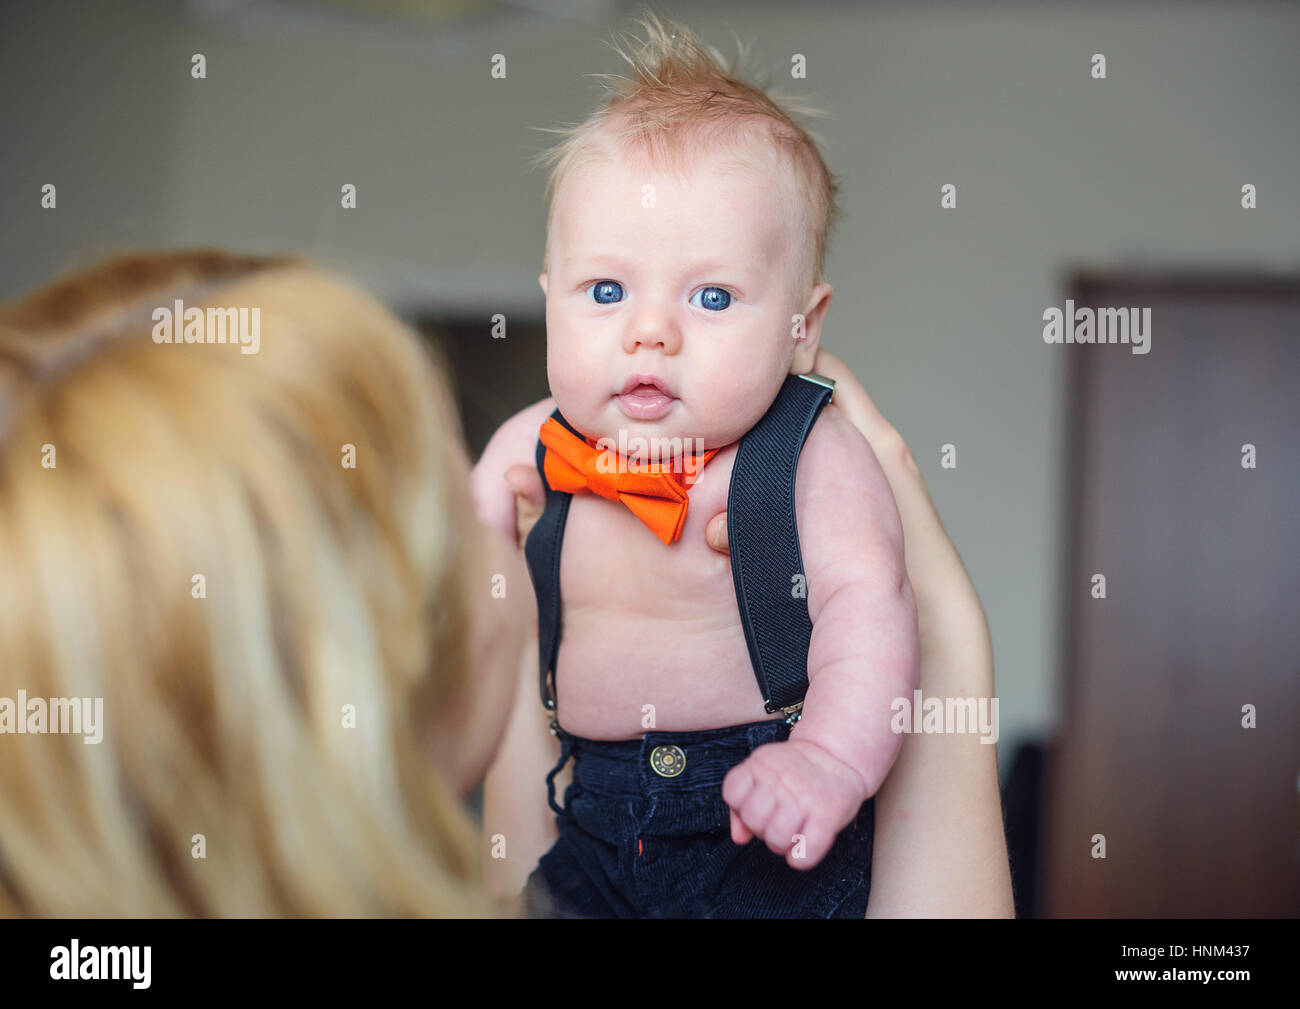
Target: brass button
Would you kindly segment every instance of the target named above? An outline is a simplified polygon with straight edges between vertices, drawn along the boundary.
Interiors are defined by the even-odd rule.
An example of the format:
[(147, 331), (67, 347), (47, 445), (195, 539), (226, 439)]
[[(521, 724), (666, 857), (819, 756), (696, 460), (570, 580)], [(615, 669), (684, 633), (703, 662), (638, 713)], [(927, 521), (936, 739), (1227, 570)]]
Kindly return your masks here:
[(686, 758), (683, 750), (675, 745), (668, 744), (656, 746), (652, 752), (650, 758), (652, 769), (661, 776), (670, 778), (681, 774), (684, 769)]

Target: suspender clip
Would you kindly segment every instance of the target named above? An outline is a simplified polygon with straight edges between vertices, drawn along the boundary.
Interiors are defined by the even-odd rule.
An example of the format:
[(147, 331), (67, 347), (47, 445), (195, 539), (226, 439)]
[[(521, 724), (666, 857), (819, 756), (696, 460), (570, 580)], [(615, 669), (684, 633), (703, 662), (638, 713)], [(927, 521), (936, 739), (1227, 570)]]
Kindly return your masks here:
[(808, 372), (796, 376), (814, 384), (823, 386), (831, 390), (831, 395), (826, 402), (832, 402), (835, 385), (835, 380), (814, 372)]
[(553, 735), (559, 736), (559, 729), (556, 711), (556, 702), (553, 695), (547, 697), (544, 703), (549, 715), (549, 720), (550, 730)]
[(792, 727), (801, 719), (801, 712), (804, 702), (800, 701), (794, 704), (781, 709), (786, 715), (786, 724)]

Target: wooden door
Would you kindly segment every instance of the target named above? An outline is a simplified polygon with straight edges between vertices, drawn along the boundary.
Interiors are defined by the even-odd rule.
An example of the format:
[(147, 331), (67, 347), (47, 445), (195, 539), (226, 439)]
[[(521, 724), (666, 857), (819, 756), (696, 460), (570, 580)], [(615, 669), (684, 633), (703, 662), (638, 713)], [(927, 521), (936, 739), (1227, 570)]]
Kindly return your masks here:
[[(1070, 286), (1078, 307), (1151, 307), (1151, 351), (1143, 356), (1124, 344), (1053, 346), (1070, 357), (1071, 427), (1068, 443), (1067, 534), (1070, 545), (1065, 571), (1066, 666), (1063, 735), (1051, 746), (1044, 779), (1041, 913), (1050, 916), (1295, 916), (1300, 903), (1298, 788), (1300, 765), (1300, 281), (1083, 275)], [(1105, 575), (1105, 599), (1094, 598), (1093, 576)], [(1243, 445), (1254, 445), (1254, 468), (1243, 468)], [(1094, 858), (1095, 834), (1105, 836), (1105, 859)], [(1243, 727), (1245, 705), (1253, 705), (1255, 728)]]

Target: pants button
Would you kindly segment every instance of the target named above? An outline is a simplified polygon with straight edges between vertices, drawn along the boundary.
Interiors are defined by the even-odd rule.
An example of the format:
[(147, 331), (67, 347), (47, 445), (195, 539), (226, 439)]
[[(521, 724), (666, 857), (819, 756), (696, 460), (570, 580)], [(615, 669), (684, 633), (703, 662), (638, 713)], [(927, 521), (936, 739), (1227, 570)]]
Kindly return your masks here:
[(686, 757), (683, 750), (676, 745), (668, 744), (656, 746), (650, 756), (651, 767), (658, 774), (663, 777), (669, 778), (678, 776), (684, 770)]

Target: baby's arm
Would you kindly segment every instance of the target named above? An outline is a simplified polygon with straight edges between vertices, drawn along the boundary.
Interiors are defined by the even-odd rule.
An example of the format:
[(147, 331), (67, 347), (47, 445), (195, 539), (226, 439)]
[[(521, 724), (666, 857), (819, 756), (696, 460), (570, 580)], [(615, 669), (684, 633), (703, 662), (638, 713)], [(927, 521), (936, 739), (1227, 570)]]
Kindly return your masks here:
[[(539, 701), (536, 634), (522, 656), (513, 712), (483, 785), (483, 824), (486, 837), (485, 878), (491, 893), (502, 896), (518, 894), (532, 869), (558, 836), (553, 813), (548, 805), (544, 774), (559, 760), (560, 745), (549, 729), (549, 716)], [(555, 408), (554, 400), (546, 399), (511, 417), (495, 432), (471, 474), (471, 493), (479, 520), (516, 543), (516, 493), (503, 474), (514, 465), (531, 467), (533, 476), (539, 428)], [(556, 779), (558, 794), (562, 794), (570, 773), (568, 767)], [(501, 848), (492, 838), (504, 838), (506, 858), (500, 858)], [(531, 594), (530, 585), (521, 589)]]
[[(761, 746), (726, 776), (722, 795), (732, 809), (732, 838), (740, 844), (757, 835), (796, 868), (812, 868), (828, 853), (839, 831), (853, 819), (862, 803), (877, 791), (898, 754), (903, 739), (890, 728), (892, 702), (901, 695), (910, 698), (919, 678), (916, 609), (904, 562), (901, 525), (889, 485), (867, 441), (837, 408), (829, 404), (814, 426), (801, 455), (796, 478), (797, 525), (813, 629), (808, 659), (809, 687), (802, 712), (787, 741)], [(803, 837), (803, 845), (794, 846), (795, 834)]]
[(536, 472), (535, 454), (541, 426), (557, 406), (553, 398), (547, 398), (522, 410), (504, 422), (492, 436), (471, 473), (470, 488), (476, 512), (481, 523), (499, 531), (512, 542), (517, 542), (516, 521), (516, 491), (505, 479), (505, 471), (516, 465), (524, 465)]

